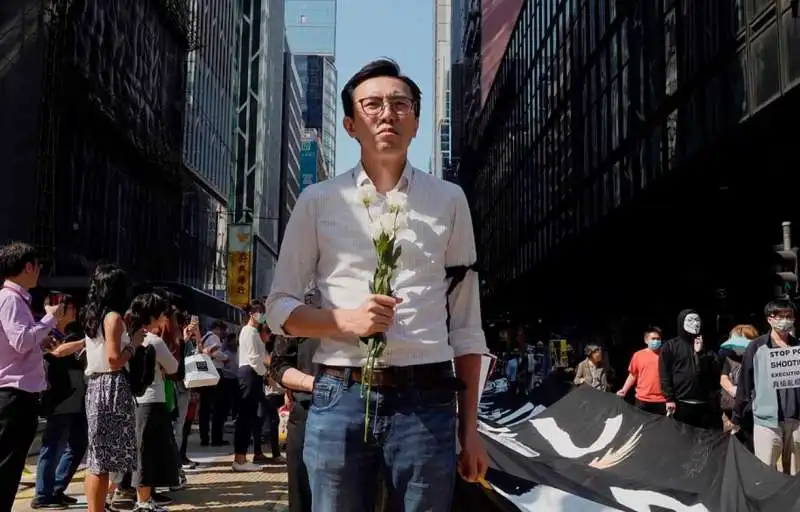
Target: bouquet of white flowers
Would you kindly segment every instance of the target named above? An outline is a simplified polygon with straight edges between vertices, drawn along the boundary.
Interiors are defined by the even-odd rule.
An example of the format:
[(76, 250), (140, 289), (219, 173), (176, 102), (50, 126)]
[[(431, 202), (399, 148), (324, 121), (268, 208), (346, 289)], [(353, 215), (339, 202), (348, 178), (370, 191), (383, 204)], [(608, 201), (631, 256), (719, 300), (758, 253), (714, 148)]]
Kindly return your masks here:
[[(373, 185), (367, 184), (358, 189), (357, 197), (359, 202), (365, 206), (372, 226), (372, 239), (377, 258), (377, 266), (369, 284), (370, 294), (393, 296), (392, 282), (395, 276), (402, 248), (396, 244), (398, 232), (407, 227), (407, 194), (397, 191), (391, 191), (386, 194), (388, 210), (374, 216), (371, 207), (377, 199), (377, 191)], [(386, 338), (384, 332), (360, 338), (367, 346), (367, 356), (362, 371), (362, 395), (366, 401), (365, 422), (365, 442), (368, 435), (370, 399), (372, 376), (374, 369), (386, 346)]]

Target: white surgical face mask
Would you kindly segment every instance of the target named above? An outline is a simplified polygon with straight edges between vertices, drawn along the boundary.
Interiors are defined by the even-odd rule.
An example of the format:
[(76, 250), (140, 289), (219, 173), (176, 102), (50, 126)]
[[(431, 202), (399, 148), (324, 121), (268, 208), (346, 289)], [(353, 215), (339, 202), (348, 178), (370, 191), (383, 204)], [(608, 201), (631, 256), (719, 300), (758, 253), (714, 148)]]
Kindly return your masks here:
[(794, 326), (794, 322), (792, 319), (782, 318), (776, 318), (770, 322), (771, 327), (776, 331), (782, 334), (790, 332)]

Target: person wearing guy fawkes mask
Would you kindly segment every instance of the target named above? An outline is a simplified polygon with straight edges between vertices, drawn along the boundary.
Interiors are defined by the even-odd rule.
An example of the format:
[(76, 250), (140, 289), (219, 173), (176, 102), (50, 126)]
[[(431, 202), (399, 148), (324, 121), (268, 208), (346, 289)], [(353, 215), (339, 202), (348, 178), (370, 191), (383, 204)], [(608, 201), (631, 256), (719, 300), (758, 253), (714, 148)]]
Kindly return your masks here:
[[(800, 387), (786, 387), (784, 382), (774, 382), (770, 377), (770, 358), (772, 349), (779, 349), (800, 344), (791, 333), (795, 324), (795, 307), (789, 300), (781, 299), (769, 302), (764, 311), (770, 328), (770, 332), (753, 340), (748, 346), (743, 357), (731, 423), (737, 426), (742, 426), (752, 410), (754, 455), (760, 460), (774, 469), (779, 458), (784, 473), (796, 475), (800, 464)], [(774, 388), (774, 384), (780, 384), (779, 389)]]
[(664, 343), (661, 348), (659, 364), (659, 374), (662, 393), (666, 401), (665, 407), (668, 415), (683, 423), (702, 428), (719, 428), (721, 424), (721, 416), (715, 413), (719, 409), (713, 400), (719, 387), (719, 370), (714, 355), (705, 348), (701, 333), (702, 322), (698, 313), (690, 308), (680, 312), (678, 319), (678, 335)]

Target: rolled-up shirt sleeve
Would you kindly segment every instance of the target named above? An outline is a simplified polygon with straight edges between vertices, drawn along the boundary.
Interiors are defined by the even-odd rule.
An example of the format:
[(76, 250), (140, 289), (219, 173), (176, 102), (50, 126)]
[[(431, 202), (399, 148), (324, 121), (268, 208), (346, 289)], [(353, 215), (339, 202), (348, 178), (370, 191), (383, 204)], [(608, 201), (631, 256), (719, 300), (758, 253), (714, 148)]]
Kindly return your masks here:
[[(480, 305), (479, 276), (476, 271), (470, 270), (452, 292), (449, 297), (450, 324), (449, 329), (449, 342), (453, 349), (455, 357), (471, 354), (483, 354), (487, 351), (485, 335), (483, 331)], [(455, 199), (455, 210), (452, 230), (445, 256), (446, 267), (474, 265), (477, 258), (472, 222), (467, 200), (460, 186)]]
[(12, 348), (19, 353), (26, 353), (40, 346), (56, 324), (56, 320), (53, 315), (47, 314), (38, 323), (34, 320), (29, 307), (22, 299), (5, 294), (0, 300), (0, 326), (4, 331)]
[(284, 331), (284, 324), (296, 308), (304, 304), (304, 292), (313, 279), (319, 257), (319, 249), (317, 235), (317, 224), (316, 205), (317, 187), (312, 185), (300, 194), (293, 210), (286, 228), (270, 292), (266, 302), (266, 312), (268, 325), (273, 333), (284, 336), (292, 336)]

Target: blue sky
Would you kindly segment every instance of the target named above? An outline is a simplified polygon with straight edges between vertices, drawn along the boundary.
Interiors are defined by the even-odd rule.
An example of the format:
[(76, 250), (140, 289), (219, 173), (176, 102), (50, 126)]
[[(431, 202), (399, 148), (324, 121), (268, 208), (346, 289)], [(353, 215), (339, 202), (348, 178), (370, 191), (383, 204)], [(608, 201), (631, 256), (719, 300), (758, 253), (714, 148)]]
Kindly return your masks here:
[[(337, 0), (337, 19), (336, 64), (338, 72), (338, 90), (364, 64), (378, 57), (390, 57), (399, 63), (404, 73), (414, 79), (421, 88), (423, 96), (418, 136), (411, 145), (409, 159), (416, 167), (428, 170), (432, 151), (434, 42), (433, 28), (434, 4), (432, 0)], [(342, 127), (342, 107), (338, 105), (336, 160), (337, 174), (346, 171), (358, 161), (359, 151), (357, 142), (349, 137)]]

